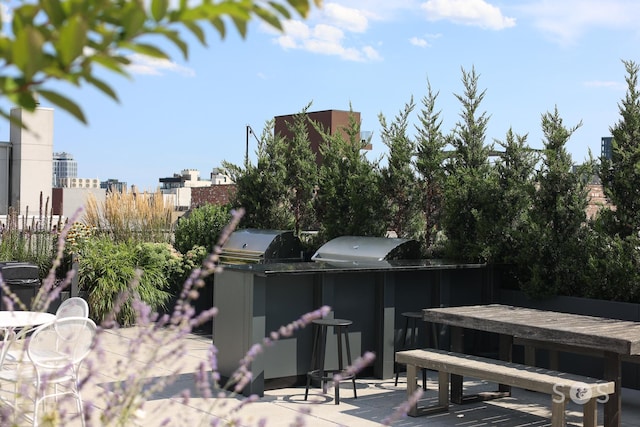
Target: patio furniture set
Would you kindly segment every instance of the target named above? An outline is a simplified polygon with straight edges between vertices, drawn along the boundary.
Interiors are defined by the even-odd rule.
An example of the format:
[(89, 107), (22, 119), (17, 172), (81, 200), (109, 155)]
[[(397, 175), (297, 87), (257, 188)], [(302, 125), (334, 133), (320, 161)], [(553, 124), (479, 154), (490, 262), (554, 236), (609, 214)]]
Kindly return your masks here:
[[(422, 309), (421, 318), (428, 326), (439, 325), (449, 328), (450, 351), (434, 348), (401, 349), (394, 354), (397, 365), (407, 365), (407, 395), (412, 396), (417, 389), (418, 370), (423, 372), (423, 387), (426, 391), (424, 375), (427, 369), (438, 372), (437, 405), (424, 407), (415, 402), (408, 415), (417, 416), (448, 410), (450, 401), (457, 404), (510, 396), (512, 387), (548, 394), (551, 398), (551, 422), (553, 427), (565, 426), (567, 403), (572, 402), (582, 405), (583, 426), (593, 427), (597, 425), (597, 406), (602, 403), (604, 427), (619, 427), (621, 423), (621, 361), (640, 356), (640, 323), (627, 321), (496, 304)], [(558, 371), (556, 352), (585, 353), (602, 357), (605, 372), (601, 379)], [(499, 338), (498, 358), (482, 357), (464, 353), (464, 333), (469, 330), (497, 334)], [(498, 384), (497, 391), (469, 396), (463, 394), (463, 376)], [(534, 346), (551, 351), (551, 369), (535, 366)], [(515, 343), (526, 346), (524, 365), (512, 362), (513, 348)], [(401, 341), (405, 347), (407, 334), (412, 337), (416, 330), (407, 323), (402, 330)], [(318, 375), (316, 364), (309, 374), (310, 378)], [(336, 405), (340, 401), (336, 392)]]
[[(55, 314), (31, 311), (0, 311), (0, 330), (3, 335), (3, 342), (0, 354), (0, 383), (3, 387), (3, 394), (0, 398), (2, 405), (12, 405), (15, 416), (29, 422), (34, 426), (38, 426), (42, 407), (49, 401), (67, 395), (75, 400), (78, 417), (84, 426), (83, 402), (78, 388), (78, 373), (80, 365), (91, 349), (96, 332), (96, 325), (89, 317), (88, 305), (84, 299), (75, 297), (66, 300), (60, 305)], [(32, 410), (23, 412), (24, 389), (30, 390), (27, 397), (32, 404)], [(12, 386), (10, 390), (4, 389), (5, 385)], [(32, 387), (25, 388), (24, 384)]]

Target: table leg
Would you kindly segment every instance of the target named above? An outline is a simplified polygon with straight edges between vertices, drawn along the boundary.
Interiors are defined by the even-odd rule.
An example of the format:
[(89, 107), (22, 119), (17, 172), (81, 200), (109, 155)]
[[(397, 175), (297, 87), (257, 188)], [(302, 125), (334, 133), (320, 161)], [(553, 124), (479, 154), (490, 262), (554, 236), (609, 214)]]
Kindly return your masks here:
[(604, 379), (610, 381), (615, 381), (615, 386), (614, 393), (608, 396), (608, 400), (604, 405), (604, 427), (621, 427), (621, 355), (616, 353), (609, 352), (605, 352), (604, 359)]
[[(462, 404), (463, 398), (463, 377), (459, 375), (452, 375), (450, 377), (450, 393), (452, 402), (458, 404)], [(450, 328), (451, 351), (461, 353), (463, 353), (464, 335), (462, 327), (452, 326)]]

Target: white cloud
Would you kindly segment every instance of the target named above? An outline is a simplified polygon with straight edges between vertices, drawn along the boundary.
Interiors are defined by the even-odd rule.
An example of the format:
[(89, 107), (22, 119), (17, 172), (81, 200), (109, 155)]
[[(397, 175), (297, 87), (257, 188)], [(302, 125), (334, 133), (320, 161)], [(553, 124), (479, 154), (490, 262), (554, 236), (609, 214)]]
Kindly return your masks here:
[(507, 17), (503, 15), (499, 8), (490, 4), (483, 0), (429, 0), (422, 4), (421, 8), (426, 11), (429, 19), (434, 21), (439, 20), (449, 20), (455, 23), (473, 26), (494, 30), (499, 30), (515, 26), (515, 18)]
[(365, 46), (362, 50), (363, 53), (368, 60), (378, 61), (383, 59), (382, 58), (375, 48), (371, 46)]
[(368, 27), (368, 19), (361, 10), (354, 9), (343, 6), (336, 3), (327, 3), (323, 8), (323, 13), (329, 21), (338, 27), (351, 31), (351, 32), (362, 33), (366, 31)]
[(597, 0), (540, 0), (522, 5), (517, 8), (533, 19), (534, 26), (561, 44), (570, 45), (592, 28), (601, 28), (615, 30), (621, 30), (628, 29), (637, 30), (637, 17), (640, 13), (640, 3), (636, 0), (611, 0), (604, 2)]
[(410, 44), (414, 45), (415, 46), (424, 48), (425, 47), (429, 47), (430, 45), (428, 41), (422, 38), (414, 37), (413, 37), (409, 39)]
[(628, 86), (622, 82), (614, 81), (586, 81), (582, 84), (587, 87), (602, 88), (608, 88), (616, 90), (625, 90)]
[(165, 59), (160, 59), (138, 54), (133, 54), (128, 57), (132, 62), (126, 67), (128, 72), (133, 74), (152, 75), (163, 76), (165, 71), (179, 74), (186, 77), (191, 77), (195, 76), (195, 72), (192, 68), (185, 67)]
[(346, 7), (336, 3), (328, 3), (321, 10), (314, 20), (301, 21), (295, 20), (290, 20), (283, 23), (284, 32), (275, 39), (277, 44), (286, 49), (299, 49), (324, 55), (337, 56), (345, 60), (354, 61), (376, 61), (382, 59), (379, 53), (371, 46), (354, 47), (350, 36), (355, 33), (362, 33), (367, 30), (369, 21), (365, 11)]

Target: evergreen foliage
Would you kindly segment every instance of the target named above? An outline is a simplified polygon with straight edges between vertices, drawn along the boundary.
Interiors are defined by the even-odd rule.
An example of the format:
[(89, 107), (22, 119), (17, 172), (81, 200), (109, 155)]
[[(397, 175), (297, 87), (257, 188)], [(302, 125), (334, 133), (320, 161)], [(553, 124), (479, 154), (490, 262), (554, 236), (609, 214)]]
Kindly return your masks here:
[(339, 236), (347, 235), (364, 236), (384, 236), (387, 229), (384, 217), (381, 213), (382, 206), (379, 193), (380, 178), (377, 163), (370, 162), (363, 153), (360, 138), (360, 124), (351, 114), (348, 127), (343, 130), (348, 136), (348, 141), (339, 133), (331, 135), (321, 128), (316, 128), (323, 137), (324, 143), (319, 147), (323, 160), (320, 168), (319, 181), (315, 203), (317, 216), (320, 226), (320, 241), (327, 241)]
[(286, 165), (285, 181), (287, 188), (288, 204), (291, 208), (294, 219), (294, 235), (300, 236), (301, 231), (309, 229), (315, 222), (315, 215), (313, 203), (314, 192), (318, 182), (318, 168), (315, 154), (312, 150), (308, 130), (309, 120), (307, 113), (310, 103), (294, 116), (292, 123), (287, 123), (288, 128), (293, 137), (287, 141), (287, 146), (284, 152), (284, 161)]
[(486, 92), (478, 92), (478, 76), (473, 67), (469, 73), (462, 68), (462, 82), (465, 90), (462, 95), (455, 95), (462, 105), (460, 118), (448, 140), (455, 150), (447, 163), (448, 175), (446, 181), (442, 214), (442, 225), (447, 238), (445, 252), (447, 257), (465, 261), (482, 262), (486, 261), (485, 248), (491, 235), (492, 222), (496, 213), (493, 198), (497, 184), (496, 174), (489, 164), (489, 156), (492, 147), (485, 145), (485, 137), (488, 118), (487, 114), (477, 112)]
[(611, 234), (618, 235), (622, 238), (640, 233), (640, 92), (638, 86), (638, 74), (640, 70), (640, 65), (632, 61), (623, 61), (627, 74), (625, 79), (627, 83), (627, 90), (626, 95), (619, 105), (620, 119), (618, 123), (610, 128), (612, 136), (612, 159), (601, 158), (601, 179), (607, 196), (616, 209), (607, 216), (609, 220), (606, 225)]
[(295, 219), (293, 215), (288, 197), (286, 153), (287, 145), (281, 135), (274, 135), (274, 119), (267, 122), (259, 139), (257, 150), (257, 166), (247, 162), (243, 167), (223, 161), (223, 166), (228, 172), (236, 185), (236, 195), (231, 201), (231, 206), (244, 208), (245, 212), (241, 222), (241, 227), (252, 228), (275, 229), (288, 230), (293, 229)]
[(446, 175), (443, 167), (446, 157), (444, 150), (447, 143), (441, 131), (442, 121), (440, 117), (440, 111), (435, 111), (435, 104), (439, 93), (432, 90), (430, 82), (427, 82), (427, 94), (422, 100), (422, 109), (418, 118), (421, 126), (417, 126), (415, 168), (417, 175), (418, 196), (420, 197), (421, 213), (424, 226), (421, 239), (425, 253), (432, 251), (436, 242), (437, 233), (440, 228), (440, 218), (442, 206), (442, 197)]
[(580, 294), (583, 281), (584, 267), (587, 261), (583, 246), (587, 238), (586, 219), (587, 195), (586, 186), (592, 175), (592, 166), (588, 164), (574, 170), (571, 157), (566, 148), (566, 144), (573, 133), (580, 127), (581, 123), (571, 128), (565, 127), (556, 106), (554, 113), (548, 112), (542, 115), (541, 125), (545, 137), (542, 164), (536, 179), (537, 188), (530, 213), (529, 239), (523, 259), (531, 264), (531, 280), (523, 285), (530, 294), (538, 296), (547, 296), (559, 294), (568, 295)]
[(382, 128), (381, 140), (388, 148), (388, 159), (387, 166), (381, 169), (381, 178), (380, 194), (385, 203), (384, 208), (388, 217), (387, 224), (388, 230), (394, 230), (399, 238), (406, 238), (419, 239), (424, 229), (424, 220), (421, 214), (420, 187), (416, 185), (416, 177), (413, 165), (413, 160), (416, 149), (415, 144), (407, 134), (409, 115), (416, 108), (412, 97), (405, 107), (395, 118), (393, 122), (388, 124), (386, 119), (381, 113), (378, 118)]
[(509, 128), (504, 141), (495, 141), (503, 149), (496, 161), (495, 168), (497, 175), (497, 184), (494, 196), (495, 211), (496, 215), (494, 219), (486, 258), (497, 263), (519, 266), (528, 264), (527, 260), (520, 258), (526, 246), (527, 232), (529, 225), (529, 216), (535, 192), (534, 176), (537, 159), (536, 153), (527, 146), (527, 136), (516, 134)]

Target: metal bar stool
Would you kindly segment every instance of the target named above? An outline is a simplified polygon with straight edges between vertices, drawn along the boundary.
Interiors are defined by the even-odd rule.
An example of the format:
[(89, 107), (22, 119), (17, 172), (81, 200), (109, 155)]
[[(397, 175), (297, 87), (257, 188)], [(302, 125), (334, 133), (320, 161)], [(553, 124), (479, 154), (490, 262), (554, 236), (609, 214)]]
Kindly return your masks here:
[[(347, 367), (352, 364), (351, 354), (348, 335), (348, 326), (352, 324), (352, 321), (343, 319), (328, 319), (317, 319), (312, 321), (315, 329), (315, 337), (312, 352), (311, 365), (311, 369), (307, 374), (307, 380), (305, 394), (305, 400), (307, 400), (309, 389), (312, 379), (319, 380), (324, 394), (327, 390), (326, 384), (333, 379), (333, 375), (337, 373), (343, 373), (342, 380), (346, 380), (351, 379), (353, 383), (354, 398), (357, 398), (355, 378), (355, 375), (345, 375), (345, 367), (343, 363), (342, 342), (342, 337), (344, 334), (347, 360)], [(329, 370), (325, 369), (325, 358), (327, 331), (329, 327), (333, 327), (337, 337), (338, 361), (338, 370)], [(339, 383), (337, 380), (334, 385), (335, 389), (335, 405), (339, 404)]]
[[(418, 328), (418, 322), (422, 320), (422, 312), (403, 312), (402, 315), (405, 320), (403, 328), (401, 331), (401, 350), (415, 349), (416, 345)], [(438, 339), (435, 324), (431, 323), (432, 331), (433, 347), (438, 349)], [(422, 368), (422, 377), (423, 389), (427, 390), (427, 370)], [(399, 373), (399, 364), (395, 362), (395, 387), (398, 383)], [(408, 346), (407, 344), (407, 335), (410, 334), (410, 341)]]

